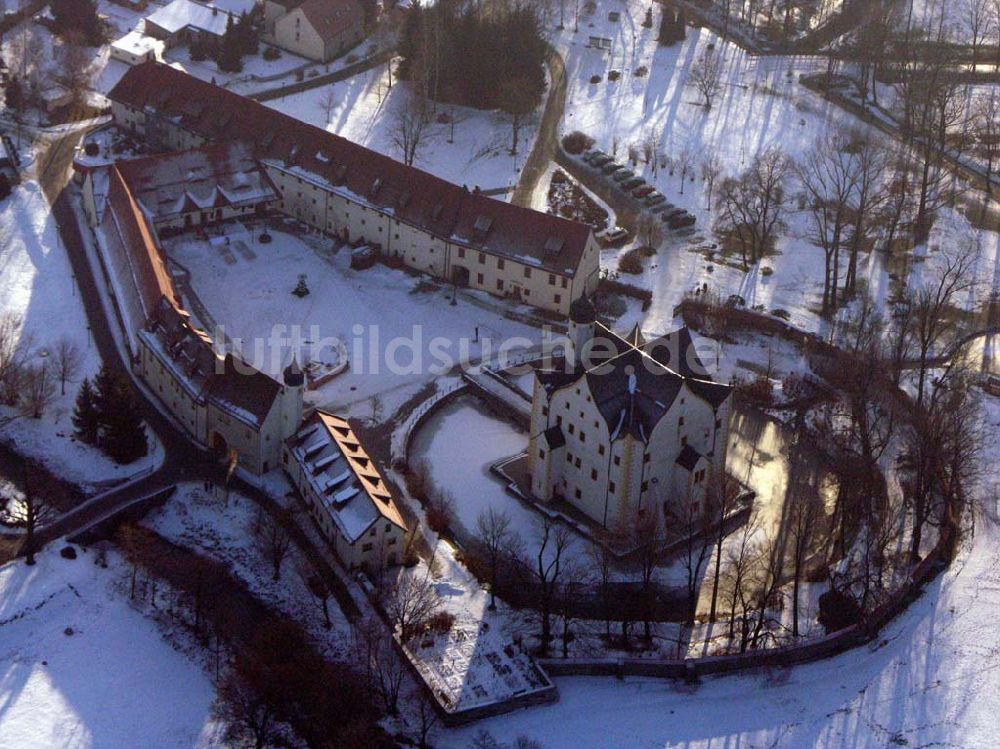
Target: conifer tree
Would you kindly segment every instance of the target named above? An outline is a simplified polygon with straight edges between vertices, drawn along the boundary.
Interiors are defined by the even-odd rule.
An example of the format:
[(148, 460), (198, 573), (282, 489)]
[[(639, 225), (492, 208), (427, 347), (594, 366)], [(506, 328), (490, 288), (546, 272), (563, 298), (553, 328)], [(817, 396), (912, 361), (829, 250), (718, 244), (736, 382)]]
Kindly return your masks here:
[(229, 15), (225, 31), (218, 51), (217, 62), (219, 69), (228, 72), (242, 72), (242, 49), (240, 33), (233, 20), (233, 16)]
[(75, 432), (81, 439), (89, 443), (94, 444), (98, 441), (100, 423), (96, 400), (96, 393), (89, 378), (84, 378), (77, 396), (72, 421)]
[(120, 463), (129, 463), (148, 453), (148, 447), (145, 432), (137, 402), (128, 383), (110, 372), (106, 367), (102, 367), (95, 379), (95, 401), (99, 430), (99, 444), (109, 457)]

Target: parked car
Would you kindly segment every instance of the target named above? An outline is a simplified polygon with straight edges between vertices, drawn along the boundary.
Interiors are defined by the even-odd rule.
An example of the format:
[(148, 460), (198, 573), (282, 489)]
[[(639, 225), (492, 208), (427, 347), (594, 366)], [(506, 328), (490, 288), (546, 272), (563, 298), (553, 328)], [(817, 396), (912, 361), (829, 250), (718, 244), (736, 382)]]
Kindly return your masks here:
[(593, 150), (587, 152), (583, 159), (588, 163), (593, 163), (596, 159), (604, 157), (611, 159), (606, 153), (601, 150), (597, 149), (591, 149)]
[(600, 168), (613, 161), (612, 157), (606, 154), (602, 154), (597, 156), (596, 156), (589, 161), (591, 165), (596, 168)]
[(634, 178), (636, 175), (631, 169), (625, 168), (615, 173), (612, 177), (615, 182), (623, 182), (630, 179)]
[(994, 396), (1000, 396), (1000, 377), (992, 375), (989, 375), (983, 383), (983, 390), (987, 393)]
[(627, 179), (619, 185), (622, 190), (628, 192), (646, 183), (642, 177), (637, 177)]
[(619, 226), (615, 226), (608, 230), (600, 239), (601, 242), (605, 247), (624, 244), (630, 235), (627, 229)]
[(646, 184), (636, 188), (632, 191), (632, 195), (637, 198), (642, 199), (646, 197), (655, 191), (655, 188), (651, 185)]
[(618, 171), (627, 168), (622, 165), (616, 162), (612, 161), (603, 166), (602, 170), (605, 174), (610, 175)]
[(646, 196), (645, 201), (646, 205), (651, 206), (655, 206), (666, 202), (665, 196), (655, 190)]
[(664, 220), (670, 220), (674, 218), (682, 215), (687, 212), (682, 208), (676, 207), (672, 207), (671, 209), (665, 212), (663, 216)]
[(694, 225), (696, 222), (696, 216), (686, 213), (669, 220), (669, 227), (672, 229), (679, 229), (688, 227)]
[(352, 250), (350, 261), (350, 265), (352, 269), (362, 270), (372, 267), (375, 263), (377, 258), (377, 254), (374, 249), (368, 246), (362, 246)]

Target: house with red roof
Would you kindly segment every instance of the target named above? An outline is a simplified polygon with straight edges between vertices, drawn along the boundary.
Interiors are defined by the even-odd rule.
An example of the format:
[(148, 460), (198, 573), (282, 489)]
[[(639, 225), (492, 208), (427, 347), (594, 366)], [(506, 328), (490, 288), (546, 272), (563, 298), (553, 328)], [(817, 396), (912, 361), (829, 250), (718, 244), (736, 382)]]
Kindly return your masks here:
[(412, 268), (465, 287), (512, 299), (558, 315), (567, 316), (572, 301), (595, 294), (599, 278), (599, 247), (588, 225), (490, 198), (393, 159), (235, 93), (159, 63), (145, 63), (130, 69), (109, 94), (115, 124), (156, 148), (178, 150), (195, 148), (211, 143), (242, 142), (252, 150), (279, 194), (274, 208), (344, 242), (366, 244)]
[(263, 40), (285, 50), (318, 62), (327, 62), (341, 56), (362, 41), (365, 35), (363, 10), (357, 0), (264, 0), (264, 23)]

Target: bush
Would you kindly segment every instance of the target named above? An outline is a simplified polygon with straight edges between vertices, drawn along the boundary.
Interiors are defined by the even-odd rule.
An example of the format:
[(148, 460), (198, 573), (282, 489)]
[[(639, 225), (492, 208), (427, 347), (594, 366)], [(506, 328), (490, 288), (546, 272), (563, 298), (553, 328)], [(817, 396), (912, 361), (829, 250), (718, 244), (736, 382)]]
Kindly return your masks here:
[(590, 79), (590, 83), (594, 85), (599, 84), (602, 80), (602, 75), (598, 75), (594, 74), (596, 75), (592, 75)]
[(562, 144), (563, 148), (568, 154), (578, 155), (591, 148), (595, 142), (593, 138), (580, 131), (575, 131), (563, 137)]
[(426, 620), (425, 625), (426, 631), (438, 635), (444, 635), (451, 631), (455, 621), (455, 616), (449, 612), (443, 611), (439, 611)]
[(614, 82), (618, 81), (621, 77), (621, 72), (618, 70), (611, 70), (608, 74), (608, 82)]
[(856, 602), (843, 592), (833, 589), (822, 594), (819, 598), (818, 622), (823, 626), (828, 634), (858, 623), (861, 618), (861, 611)]
[(645, 76), (648, 74), (648, 70), (647, 66), (639, 66), (634, 72), (634, 77), (640, 78)]
[(88, 142), (85, 146), (84, 151), (87, 156), (93, 157), (98, 155), (100, 150), (99, 145), (95, 142)]
[(644, 270), (643, 265), (642, 258), (647, 255), (646, 248), (635, 248), (628, 251), (619, 258), (618, 268), (620, 272), (635, 275), (641, 274)]
[(267, 47), (262, 54), (263, 59), (268, 61), (272, 61), (277, 60), (281, 58), (281, 52), (279, 48), (275, 47)]

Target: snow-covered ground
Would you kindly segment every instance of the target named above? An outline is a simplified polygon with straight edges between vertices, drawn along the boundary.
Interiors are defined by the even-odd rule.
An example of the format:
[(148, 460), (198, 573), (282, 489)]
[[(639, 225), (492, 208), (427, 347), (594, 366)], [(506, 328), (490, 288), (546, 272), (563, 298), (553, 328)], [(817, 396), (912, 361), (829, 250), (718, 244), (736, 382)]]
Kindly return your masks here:
[[(642, 150), (643, 141), (650, 140), (655, 150), (674, 163), (673, 170), (639, 162), (635, 169), (672, 202), (697, 216), (696, 232), (685, 238), (670, 236), (640, 276), (623, 275), (623, 279), (654, 290), (652, 307), (642, 316), (634, 308), (623, 322), (639, 322), (649, 331), (668, 329), (674, 307), (683, 294), (705, 284), (724, 299), (733, 293), (742, 296), (750, 307), (787, 310), (793, 323), (811, 330), (823, 327), (818, 311), (823, 279), (823, 252), (809, 241), (810, 220), (791, 199), (786, 214), (788, 230), (778, 243), (777, 253), (744, 274), (736, 257), (724, 258), (718, 252), (709, 260), (708, 251), (717, 241), (711, 230), (716, 211), (709, 208), (701, 167), (708, 158), (717, 157), (724, 177), (740, 173), (757, 154), (774, 145), (793, 160), (813, 150), (819, 136), (858, 129), (881, 141), (886, 137), (797, 83), (798, 75), (825, 68), (823, 58), (752, 57), (704, 29), (689, 28), (686, 41), (669, 48), (656, 43), (658, 11), (651, 30), (640, 27), (648, 5), (634, 0), (609, 0), (574, 33), (570, 24), (563, 32), (553, 32), (553, 42), (565, 58), (568, 81), (566, 112), (561, 125), (562, 134), (580, 130), (594, 138), (598, 147), (626, 162), (630, 145)], [(981, 279), (992, 283), (1000, 239), (996, 233), (977, 230), (961, 215), (944, 209), (928, 243), (933, 258), (936, 249), (974, 244), (982, 248)], [(724, 61), (723, 88), (711, 109), (705, 110), (696, 91), (686, 85), (691, 68), (711, 44)], [(885, 299), (891, 282), (880, 253), (862, 257), (859, 275), (876, 298)], [(614, 271), (625, 248), (603, 252), (602, 265)], [(613, 39), (611, 52), (587, 47), (589, 35)], [(534, 196), (534, 206), (543, 210), (548, 182), (543, 180)], [(682, 189), (680, 162), (691, 163)], [(622, 13), (618, 24), (607, 20), (610, 9)], [(608, 82), (610, 70), (621, 71), (621, 80)], [(794, 180), (789, 180), (788, 195), (795, 196)], [(774, 269), (771, 275), (760, 272), (763, 265)], [(596, 74), (601, 80), (596, 85), (589, 82)]]
[[(541, 332), (506, 319), (498, 313), (509, 303), (484, 297), (483, 307), (461, 299), (456, 308), (449, 305), (452, 287), (379, 265), (364, 271), (351, 270), (349, 248), (338, 248), (332, 239), (271, 230), (273, 242), (259, 245), (240, 224), (226, 224), (230, 246), (216, 245), (187, 234), (164, 242), (168, 255), (190, 271), (193, 290), (230, 339), (241, 339), (245, 355), (268, 373), (278, 374), (288, 361), (293, 327), (298, 326), (302, 343), (299, 356), (301, 365), (342, 343), (350, 363), (348, 370), (306, 397), (310, 402), (335, 407), (432, 379), (445, 357), (454, 362), (490, 353), (485, 339), (492, 338), (493, 354), (504, 339), (523, 337), (523, 348), (540, 339)], [(310, 293), (302, 299), (292, 294), (302, 275)], [(385, 402), (385, 416), (390, 415), (392, 406)], [(477, 326), (481, 339), (475, 342)]]
[(324, 643), (324, 651), (335, 657), (345, 657), (350, 635), (348, 621), (332, 597), (327, 604), (332, 626), (327, 630), (319, 601), (310, 591), (307, 582), (312, 574), (312, 568), (294, 545), (281, 566), (280, 580), (272, 580), (273, 569), (267, 555), (267, 547), (260, 537), (261, 523), (267, 518), (251, 500), (235, 492), (230, 493), (227, 502), (223, 488), (215, 486), (207, 492), (201, 484), (188, 483), (181, 485), (167, 504), (150, 515), (143, 522), (162, 536), (178, 544), (226, 564), (235, 576), (241, 580), (254, 595), (298, 622)]
[(98, 450), (75, 440), (71, 419), (74, 401), (81, 379), (95, 375), (101, 363), (90, 333), (82, 302), (68, 258), (62, 245), (46, 199), (37, 183), (29, 181), (15, 188), (11, 196), (0, 204), (0, 311), (16, 315), (22, 320), (21, 345), (31, 351), (28, 366), (44, 366), (54, 373), (57, 347), (65, 339), (79, 351), (80, 367), (66, 386), (66, 395), (60, 395), (60, 384), (56, 381), (56, 394), (40, 420), (22, 415), (18, 409), (0, 407), (0, 439), (13, 443), (18, 451), (41, 461), (56, 474), (70, 481), (86, 484), (127, 478), (162, 462), (162, 451), (150, 432), (151, 455), (121, 467)]
[[(454, 126), (433, 120), (426, 127), (413, 165), (452, 182), (487, 190), (514, 187), (537, 133), (537, 117), (521, 128), (517, 156), (510, 155), (511, 129), (508, 118), (501, 113), (439, 104), (438, 113), (454, 119)], [(341, 82), (267, 102), (270, 106), (301, 120), (325, 129), (398, 160), (402, 160), (402, 153), (395, 143), (397, 127), (394, 123), (398, 112), (409, 105), (410, 91), (407, 82), (397, 81), (388, 89), (386, 67), (380, 66)], [(325, 105), (331, 96), (333, 106), (328, 113)], [(504, 200), (510, 194), (495, 196)]]
[(708, 678), (695, 686), (657, 679), (556, 678), (561, 700), (557, 704), (484, 721), (474, 727), (442, 733), (436, 744), (444, 749), (464, 749), (480, 729), (500, 738), (524, 734), (540, 741), (546, 749), (601, 749), (611, 747), (708, 749), (719, 746), (783, 749), (880, 749), (891, 746), (936, 746), (975, 749), (997, 746), (996, 725), (997, 700), (1000, 693), (1000, 655), (995, 636), (995, 619), (1000, 600), (1000, 532), (995, 519), (981, 519), (972, 546), (871, 646), (807, 666), (735, 676)]
[(186, 749), (222, 746), (210, 710), (215, 691), (206, 673), (162, 637), (157, 625), (129, 606), (126, 589), (121, 588), (129, 569), (111, 553), (107, 570), (95, 564), (94, 552), (82, 551), (76, 561), (64, 560), (52, 548), (39, 556), (37, 566), (27, 567), (20, 560), (0, 567), (0, 746), (21, 749), (133, 749), (140, 746), (161, 749)]

